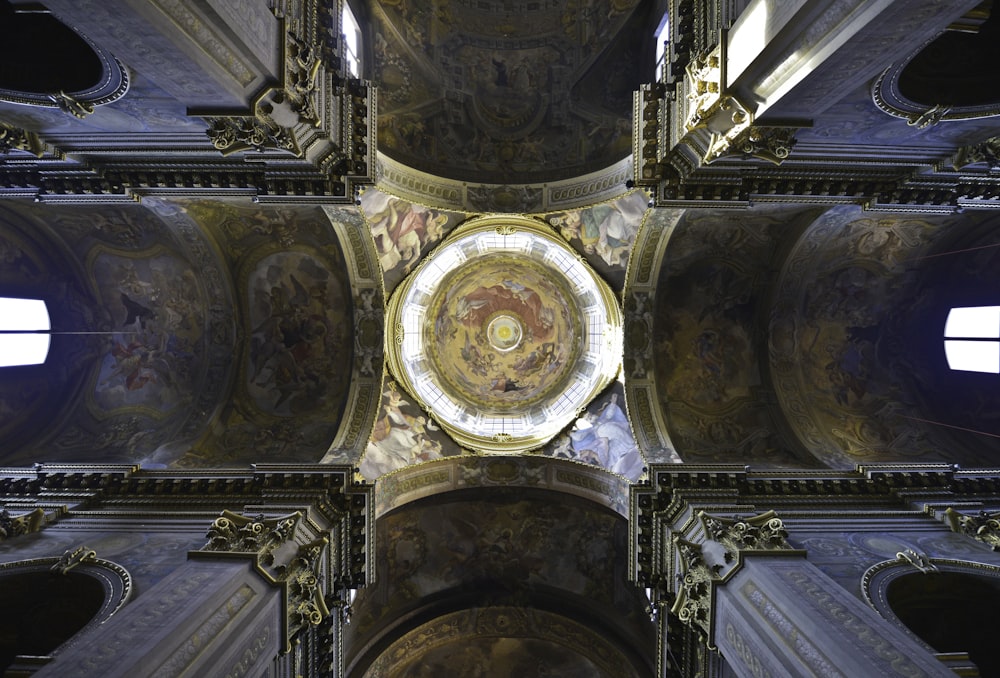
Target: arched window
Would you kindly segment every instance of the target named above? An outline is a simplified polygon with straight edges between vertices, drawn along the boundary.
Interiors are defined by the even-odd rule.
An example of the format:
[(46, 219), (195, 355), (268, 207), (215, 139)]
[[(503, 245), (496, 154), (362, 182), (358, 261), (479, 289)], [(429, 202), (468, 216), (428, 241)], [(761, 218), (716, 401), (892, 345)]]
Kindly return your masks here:
[(354, 15), (347, 2), (344, 2), (342, 12), (342, 27), (344, 42), (344, 55), (346, 63), (346, 69), (352, 77), (360, 77), (360, 52), (361, 34), (359, 25)]
[(1000, 374), (1000, 306), (984, 306), (982, 307), (964, 307), (951, 309), (946, 321), (944, 335), (945, 352), (949, 367), (953, 370), (993, 373)]
[(24, 299), (0, 297), (0, 367), (24, 365), (35, 365), (44, 363), (48, 354), (50, 342), (50, 321), (48, 312), (44, 301), (36, 299)]

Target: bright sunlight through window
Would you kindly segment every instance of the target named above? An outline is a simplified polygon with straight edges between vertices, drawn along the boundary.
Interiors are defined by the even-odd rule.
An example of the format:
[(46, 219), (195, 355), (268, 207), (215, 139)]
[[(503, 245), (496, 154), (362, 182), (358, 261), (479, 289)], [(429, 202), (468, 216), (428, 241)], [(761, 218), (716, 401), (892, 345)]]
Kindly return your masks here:
[(952, 370), (968, 371), (1000, 374), (1000, 306), (952, 308), (946, 322), (944, 336), (945, 353), (949, 366)]
[(50, 318), (44, 301), (35, 299), (21, 299), (0, 297), (0, 367), (41, 364), (45, 362), (49, 350), (50, 340)]
[(359, 77), (360, 60), (359, 56), (360, 28), (354, 16), (347, 3), (344, 1), (342, 13), (342, 21), (345, 52), (345, 57), (347, 64), (347, 69), (353, 77)]

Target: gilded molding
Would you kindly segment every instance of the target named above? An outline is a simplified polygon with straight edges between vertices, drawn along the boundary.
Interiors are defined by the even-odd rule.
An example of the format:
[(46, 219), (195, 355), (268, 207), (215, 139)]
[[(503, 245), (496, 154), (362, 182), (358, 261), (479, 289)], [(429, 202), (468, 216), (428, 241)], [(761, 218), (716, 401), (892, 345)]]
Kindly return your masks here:
[(11, 516), (10, 511), (6, 508), (0, 509), (0, 542), (5, 541), (13, 537), (40, 531), (44, 524), (45, 513), (43, 509), (39, 507), (30, 512), (16, 516)]
[(708, 640), (712, 638), (712, 617), (714, 593), (714, 587), (718, 579), (719, 566), (709, 566), (703, 555), (701, 546), (675, 535), (672, 544), (679, 566), (679, 581), (676, 591), (676, 596), (671, 607), (670, 612), (686, 624), (700, 630)]
[(97, 559), (96, 552), (83, 545), (74, 550), (64, 552), (57, 562), (51, 566), (50, 571), (60, 575), (65, 575), (70, 571), (80, 565), (86, 563), (96, 563)]
[(987, 545), (994, 551), (1000, 551), (1000, 513), (989, 513), (982, 511), (977, 515), (968, 515), (960, 513), (949, 507), (945, 512), (945, 516), (952, 531), (964, 534)]
[(994, 136), (979, 143), (960, 147), (949, 159), (948, 164), (956, 170), (980, 163), (985, 163), (992, 170), (1000, 169), (1000, 136)]
[(569, 179), (541, 184), (480, 184), (450, 179), (415, 170), (379, 152), (377, 158), (376, 179), (379, 190), (395, 197), (433, 208), (472, 212), (540, 213), (578, 208), (621, 197), (626, 182), (633, 174), (633, 159), (628, 157), (604, 169)]
[(708, 536), (725, 547), (728, 558), (740, 553), (785, 550), (793, 550), (787, 541), (788, 535), (781, 520), (778, 516), (772, 510), (749, 518), (729, 518), (714, 516), (703, 511), (698, 511), (698, 516)]
[[(324, 553), (330, 541), (328, 536), (324, 536), (304, 544), (296, 543), (295, 536), (303, 514), (299, 511), (279, 518), (249, 517), (226, 510), (212, 524), (208, 531), (209, 543), (199, 553), (216, 553), (247, 556), (254, 561), (256, 571), (270, 584), (281, 588), (284, 595), (284, 635), (289, 649), (293, 637), (305, 628), (319, 624), (331, 613), (324, 599), (322, 566)], [(296, 548), (283, 548), (286, 544)]]

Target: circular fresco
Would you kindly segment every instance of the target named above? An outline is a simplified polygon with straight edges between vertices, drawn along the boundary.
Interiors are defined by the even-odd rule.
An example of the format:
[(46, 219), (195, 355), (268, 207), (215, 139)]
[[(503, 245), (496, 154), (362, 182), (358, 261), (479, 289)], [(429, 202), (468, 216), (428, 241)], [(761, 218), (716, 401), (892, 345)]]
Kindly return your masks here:
[(621, 314), (613, 293), (585, 262), (546, 226), (530, 218), (500, 216), (479, 218), (459, 229), (398, 288), (389, 304), (390, 327), (395, 327), (394, 339), (387, 337), (391, 368), (403, 385), (460, 444), (486, 452), (516, 452), (539, 446), (568, 424), (589, 401), (616, 376), (621, 360)]

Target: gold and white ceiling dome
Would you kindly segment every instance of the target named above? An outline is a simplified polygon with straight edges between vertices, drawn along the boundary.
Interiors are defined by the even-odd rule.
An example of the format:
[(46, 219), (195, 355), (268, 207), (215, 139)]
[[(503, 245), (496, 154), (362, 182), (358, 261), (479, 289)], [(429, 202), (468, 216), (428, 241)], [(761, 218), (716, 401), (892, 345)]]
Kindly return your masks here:
[(395, 290), (388, 307), (387, 353), (391, 370), (404, 387), (459, 444), (481, 452), (510, 453), (537, 448), (578, 417), (578, 412), (618, 375), (622, 354), (622, 314), (613, 292), (582, 258), (544, 224), (531, 218), (505, 215), (475, 218), (455, 231)]

